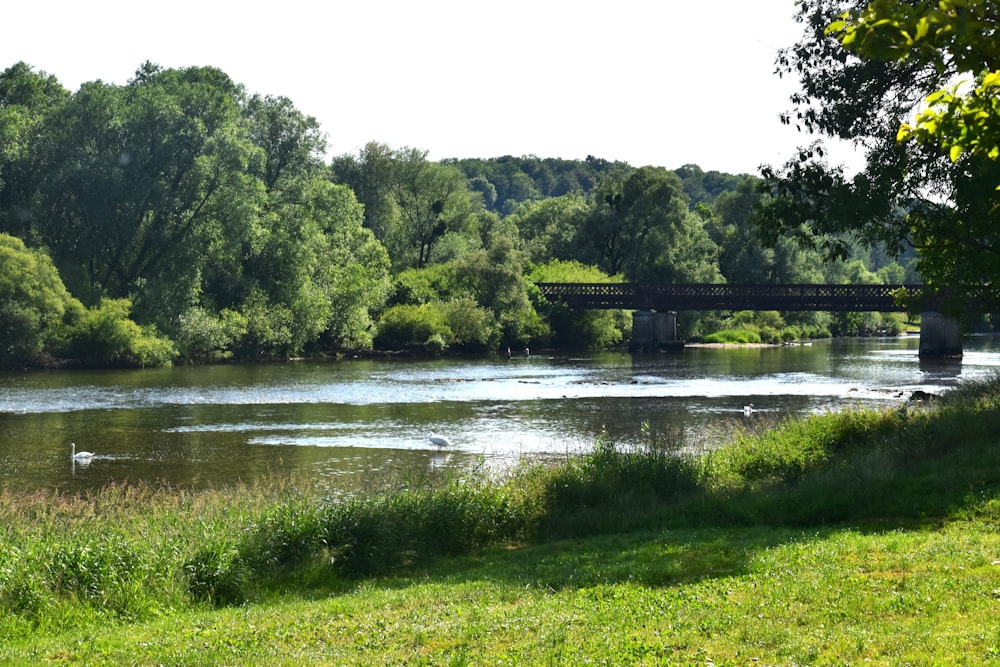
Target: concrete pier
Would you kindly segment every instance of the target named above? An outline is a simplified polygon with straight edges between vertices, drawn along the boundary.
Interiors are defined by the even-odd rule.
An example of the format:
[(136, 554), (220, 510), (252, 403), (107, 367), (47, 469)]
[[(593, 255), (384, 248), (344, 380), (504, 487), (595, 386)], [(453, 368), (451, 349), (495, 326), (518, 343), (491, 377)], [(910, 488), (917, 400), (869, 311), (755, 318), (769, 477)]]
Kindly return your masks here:
[(961, 359), (963, 355), (960, 327), (956, 319), (934, 311), (926, 311), (921, 313), (921, 324), (918, 356), (922, 359)]
[(677, 314), (672, 311), (654, 312), (647, 310), (633, 311), (633, 320), (632, 335), (629, 346), (630, 352), (638, 352), (664, 350), (674, 350), (683, 348), (683, 340), (679, 339), (677, 333)]

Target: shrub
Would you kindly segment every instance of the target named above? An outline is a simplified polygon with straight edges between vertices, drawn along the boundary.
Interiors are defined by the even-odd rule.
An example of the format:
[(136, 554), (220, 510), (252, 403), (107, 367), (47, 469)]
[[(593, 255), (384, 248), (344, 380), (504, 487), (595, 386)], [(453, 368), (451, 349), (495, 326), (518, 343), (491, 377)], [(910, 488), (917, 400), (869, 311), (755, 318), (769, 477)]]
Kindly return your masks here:
[(249, 583), (249, 572), (236, 549), (220, 545), (199, 550), (184, 563), (183, 569), (188, 579), (188, 588), (195, 599), (207, 601), (217, 606), (243, 603), (247, 598)]
[(496, 348), (499, 343), (496, 319), (489, 309), (479, 307), (472, 298), (457, 298), (439, 305), (447, 327), (452, 333), (452, 338), (446, 342), (449, 346), (453, 345), (468, 351), (482, 351)]
[(710, 343), (751, 344), (761, 342), (761, 337), (757, 332), (750, 329), (728, 329), (710, 334), (704, 337), (703, 342)]
[(214, 316), (203, 308), (192, 307), (180, 316), (176, 340), (180, 356), (189, 360), (206, 360), (211, 361), (225, 359), (233, 355), (229, 348), (234, 339), (223, 318)]
[(381, 317), (377, 326), (377, 333), (374, 339), (376, 345), (386, 349), (407, 349), (422, 346), (436, 334), (446, 341), (452, 340), (453, 335), (446, 322), (443, 310), (436, 304), (429, 304), (417, 305), (404, 304), (391, 307)]
[(98, 307), (87, 310), (80, 322), (70, 329), (65, 350), (71, 357), (89, 364), (125, 367), (152, 367), (169, 365), (176, 356), (177, 352), (172, 341), (160, 335), (153, 326), (141, 327), (128, 317), (131, 307), (131, 301), (124, 299), (104, 299)]
[(70, 295), (48, 255), (38, 250), (28, 249), (20, 239), (0, 233), (0, 363), (37, 361), (43, 354), (58, 346), (65, 336), (67, 328), (84, 315), (84, 306)]

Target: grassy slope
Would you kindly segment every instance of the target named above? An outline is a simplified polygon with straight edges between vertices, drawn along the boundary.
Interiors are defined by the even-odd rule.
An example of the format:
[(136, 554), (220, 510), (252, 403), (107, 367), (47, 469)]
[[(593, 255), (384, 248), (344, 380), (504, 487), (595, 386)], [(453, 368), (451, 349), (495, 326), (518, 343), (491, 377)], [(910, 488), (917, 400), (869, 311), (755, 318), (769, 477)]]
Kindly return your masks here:
[[(2, 625), (12, 636), (0, 644), (0, 660), (10, 664), (262, 664), (755, 664), (978, 664), (1000, 659), (1000, 531), (999, 382), (942, 408), (822, 417), (745, 439), (680, 472), (682, 494), (643, 494), (639, 480), (658, 459), (640, 459), (643, 474), (630, 473), (617, 452), (606, 450), (546, 478), (547, 503), (539, 524), (548, 541), (519, 541), (453, 558), (420, 560), (396, 574), (362, 579), (317, 574), (315, 562), (257, 589), (244, 604), (217, 608), (186, 602), (184, 597), (131, 616), (88, 612), (68, 603), (38, 607), (41, 617)], [(163, 513), (170, 525), (186, 512), (205, 512), (196, 496)], [(55, 508), (39, 521), (50, 526), (66, 519), (66, 509)], [(282, 525), (300, 520), (286, 511)], [(226, 531), (228, 524), (218, 519), (214, 530)], [(602, 506), (597, 496), (615, 498)]]

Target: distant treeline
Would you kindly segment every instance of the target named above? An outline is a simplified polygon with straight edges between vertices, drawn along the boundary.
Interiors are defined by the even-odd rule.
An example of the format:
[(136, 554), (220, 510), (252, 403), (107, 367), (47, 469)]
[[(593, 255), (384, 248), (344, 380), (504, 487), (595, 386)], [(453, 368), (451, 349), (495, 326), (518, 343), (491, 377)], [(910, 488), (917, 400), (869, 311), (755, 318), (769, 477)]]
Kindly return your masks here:
[[(424, 150), (371, 142), (356, 153), (326, 158), (325, 136), (316, 120), (300, 112), (288, 98), (254, 95), (214, 67), (166, 69), (145, 62), (125, 86), (90, 81), (71, 93), (53, 76), (21, 62), (0, 73), (0, 365), (68, 364), (140, 366), (225, 360), (254, 360), (367, 349), (482, 352), (510, 345), (602, 348), (624, 342), (632, 322), (625, 312), (573, 312), (540, 296), (534, 281), (733, 282), (900, 282), (916, 280), (911, 269), (880, 253), (853, 247), (847, 261), (824, 263), (818, 253), (787, 237), (766, 249), (757, 241), (755, 213), (762, 194), (755, 176), (718, 173), (687, 164), (676, 170), (589, 158), (581, 161), (526, 156), (429, 161)], [(856, 333), (885, 326), (878, 315), (769, 314), (762, 317), (737, 314), (737, 324), (765, 329), (791, 325), (818, 331)], [(731, 313), (683, 313), (681, 323), (688, 338), (734, 325)]]

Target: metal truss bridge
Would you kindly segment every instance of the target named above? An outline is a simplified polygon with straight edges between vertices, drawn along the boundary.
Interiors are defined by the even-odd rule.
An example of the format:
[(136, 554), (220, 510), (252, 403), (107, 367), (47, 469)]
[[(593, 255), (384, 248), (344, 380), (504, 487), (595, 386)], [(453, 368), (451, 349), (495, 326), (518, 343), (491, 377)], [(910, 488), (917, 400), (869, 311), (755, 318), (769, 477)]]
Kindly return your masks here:
[[(551, 301), (561, 301), (574, 309), (617, 309), (670, 311), (693, 310), (749, 310), (879, 312), (935, 310), (945, 294), (916, 285), (773, 284), (693, 284), (649, 285), (625, 283), (536, 283), (542, 294)], [(985, 289), (976, 294), (963, 293), (965, 304), (980, 312), (989, 312), (988, 304), (997, 305), (996, 295)], [(904, 301), (897, 296), (906, 296)]]

